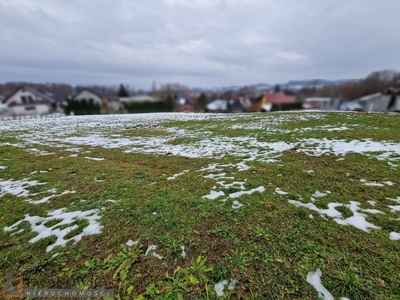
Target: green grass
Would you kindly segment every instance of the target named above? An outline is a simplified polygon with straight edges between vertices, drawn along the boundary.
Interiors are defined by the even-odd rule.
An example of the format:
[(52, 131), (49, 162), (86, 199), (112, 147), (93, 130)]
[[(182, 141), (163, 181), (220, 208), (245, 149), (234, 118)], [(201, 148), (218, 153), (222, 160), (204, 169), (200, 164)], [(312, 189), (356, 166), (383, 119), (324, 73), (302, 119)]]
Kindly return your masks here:
[[(316, 290), (306, 281), (308, 273), (320, 268), (323, 274), (322, 283), (336, 298), (345, 297), (352, 299), (400, 299), (400, 241), (389, 241), (389, 232), (400, 232), (400, 213), (391, 212), (387, 206), (396, 204), (386, 198), (398, 198), (400, 182), (398, 171), (383, 161), (360, 154), (347, 154), (342, 162), (335, 155), (309, 156), (294, 149), (282, 152), (276, 163), (267, 163), (257, 159), (246, 162), (250, 169), (239, 173), (236, 167), (222, 166), (219, 172), (238, 181), (245, 181), (246, 190), (264, 186), (265, 192), (258, 192), (222, 202), (223, 197), (213, 200), (202, 199), (216, 186), (227, 195), (241, 190), (236, 187), (221, 190), (215, 179), (201, 177), (212, 173), (207, 171), (196, 172), (210, 164), (236, 164), (243, 160), (232, 153), (222, 158), (188, 158), (180, 156), (133, 153), (125, 153), (123, 149), (110, 149), (94, 146), (79, 146), (82, 150), (77, 157), (67, 157), (71, 153), (57, 147), (34, 145), (38, 149), (56, 153), (47, 157), (27, 153), (24, 148), (2, 144), (23, 142), (27, 130), (0, 135), (0, 164), (8, 167), (0, 172), (0, 180), (37, 180), (48, 184), (29, 188), (31, 192), (41, 193), (53, 188), (59, 193), (73, 189), (76, 193), (50, 199), (46, 204), (30, 205), (25, 198), (7, 194), (0, 198), (0, 223), (3, 228), (23, 219), (25, 215), (46, 217), (50, 211), (66, 207), (68, 211), (100, 209), (102, 234), (86, 236), (76, 244), (69, 242), (67, 247), (57, 247), (47, 254), (46, 247), (55, 242), (54, 236), (32, 243), (27, 242), (36, 235), (26, 221), (17, 226), (24, 232), (12, 235), (0, 229), (0, 273), (10, 272), (23, 276), (26, 288), (108, 288), (116, 290), (116, 299), (217, 299), (213, 286), (224, 280), (235, 279), (240, 281), (233, 290), (224, 289), (224, 299), (318, 299)], [(187, 146), (209, 137), (251, 137), (264, 142), (279, 141), (294, 142), (307, 138), (328, 139), (390, 141), (400, 144), (400, 125), (398, 116), (381, 114), (339, 114), (281, 113), (247, 115), (232, 115), (232, 119), (222, 118), (181, 121), (174, 120), (161, 123), (158, 128), (136, 128), (132, 125), (125, 125), (119, 130), (96, 128), (106, 136), (120, 134), (125, 138), (170, 137), (169, 146)], [(347, 204), (356, 200), (363, 209), (378, 209), (386, 214), (367, 214), (366, 220), (382, 228), (367, 233), (352, 226), (339, 225), (331, 218), (323, 219), (317, 212), (289, 204), (289, 199), (308, 203), (316, 190), (332, 193), (315, 201), (317, 208), (326, 209), (331, 202)], [(392, 181), (395, 186), (371, 187), (361, 184), (360, 179), (379, 182)], [(74, 222), (78, 227), (65, 238), (80, 234), (89, 223), (85, 219)], [(165, 130), (173, 127), (187, 130), (188, 136), (178, 136)], [(163, 261), (145, 252), (150, 245), (157, 245), (156, 253), (163, 256)], [(348, 126), (346, 131), (324, 131), (321, 126), (333, 127)], [(353, 215), (346, 206), (336, 208), (346, 218)], [(85, 136), (93, 132), (79, 126), (76, 136)], [(245, 205), (237, 210), (231, 208), (234, 199)], [(185, 170), (191, 170), (171, 181), (166, 179)], [(102, 161), (87, 161), (85, 156), (106, 158)], [(280, 195), (273, 193), (277, 187), (290, 194)], [(61, 220), (52, 220), (44, 224), (50, 228)], [(124, 246), (129, 239), (139, 243), (131, 247)], [(35, 200), (50, 194), (44, 193), (31, 198)], [(52, 168), (48, 173), (29, 173)], [(369, 199), (378, 202), (374, 208), (368, 203)], [(185, 247), (186, 257), (182, 256), (181, 246)], [(314, 170), (309, 175), (303, 170)]]

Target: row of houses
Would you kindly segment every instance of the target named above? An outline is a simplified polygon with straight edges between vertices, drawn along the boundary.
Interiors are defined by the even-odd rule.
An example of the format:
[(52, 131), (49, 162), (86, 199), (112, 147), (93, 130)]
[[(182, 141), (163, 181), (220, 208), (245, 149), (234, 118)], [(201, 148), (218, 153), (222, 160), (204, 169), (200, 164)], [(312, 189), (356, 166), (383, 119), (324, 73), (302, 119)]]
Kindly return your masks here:
[[(99, 108), (104, 113), (172, 111), (179, 112), (193, 112), (197, 111), (218, 113), (227, 112), (237, 113), (244, 112), (264, 112), (284, 110), (316, 109), (325, 110), (364, 111), (370, 112), (375, 111), (379, 112), (388, 111), (400, 111), (400, 90), (392, 90), (367, 96), (356, 100), (348, 101), (330, 98), (307, 98), (301, 103), (296, 101), (294, 96), (287, 95), (283, 92), (267, 93), (252, 99), (246, 96), (238, 96), (231, 99), (216, 98), (206, 102), (202, 107), (196, 103), (200, 99), (195, 99), (183, 94), (171, 96), (170, 102), (146, 95), (108, 99), (88, 89), (83, 89), (69, 97), (76, 102), (85, 101)], [(13, 116), (44, 115), (63, 111), (69, 103), (56, 103), (52, 98), (29, 87), (20, 87), (0, 102), (0, 115)]]
[(303, 103), (303, 108), (306, 109), (334, 110), (347, 111), (381, 112), (392, 111), (396, 112), (400, 112), (400, 89), (396, 90), (392, 90), (390, 91), (385, 91), (382, 93), (377, 93), (370, 95), (365, 96), (358, 99), (353, 100), (349, 101), (341, 99), (329, 98), (306, 98)]

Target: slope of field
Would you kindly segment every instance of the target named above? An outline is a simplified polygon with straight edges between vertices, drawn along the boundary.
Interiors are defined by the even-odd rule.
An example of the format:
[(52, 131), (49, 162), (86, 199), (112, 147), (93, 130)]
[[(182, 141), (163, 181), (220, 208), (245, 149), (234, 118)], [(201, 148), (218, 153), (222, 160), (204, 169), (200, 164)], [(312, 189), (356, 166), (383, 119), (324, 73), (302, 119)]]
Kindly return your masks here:
[(314, 112), (261, 114), (156, 114), (71, 117), (0, 121), (0, 268), (2, 274), (9, 272), (23, 277), (25, 288), (100, 288), (115, 289), (116, 299), (208, 299), (222, 298), (267, 299), (389, 299), (400, 299), (400, 120), (398, 115)]

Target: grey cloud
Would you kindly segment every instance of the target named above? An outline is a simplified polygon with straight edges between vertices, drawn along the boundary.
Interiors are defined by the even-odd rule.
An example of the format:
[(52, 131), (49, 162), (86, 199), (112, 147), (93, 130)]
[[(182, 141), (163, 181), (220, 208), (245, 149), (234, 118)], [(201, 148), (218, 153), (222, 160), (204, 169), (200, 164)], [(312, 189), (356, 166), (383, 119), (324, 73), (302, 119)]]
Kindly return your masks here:
[(400, 9), (400, 3), (396, 0), (377, 1), (371, 0), (300, 0), (250, 0), (245, 2), (236, 0), (196, 0), (192, 1), (174, 0), (152, 0), (137, 2), (122, 0), (117, 2), (104, 0), (89, 1), (33, 0), (0, 0), (0, 81), (17, 80), (33, 80), (45, 78), (50, 81), (55, 77), (73, 83), (93, 83), (93, 79), (105, 84), (107, 80), (136, 81), (147, 89), (154, 78), (161, 81), (179, 80), (192, 86), (213, 86), (257, 82), (275, 83), (293, 79), (316, 78), (338, 78), (361, 77), (374, 70), (386, 68), (398, 68), (400, 61), (397, 51), (400, 46), (400, 39), (397, 34), (400, 23), (397, 13)]

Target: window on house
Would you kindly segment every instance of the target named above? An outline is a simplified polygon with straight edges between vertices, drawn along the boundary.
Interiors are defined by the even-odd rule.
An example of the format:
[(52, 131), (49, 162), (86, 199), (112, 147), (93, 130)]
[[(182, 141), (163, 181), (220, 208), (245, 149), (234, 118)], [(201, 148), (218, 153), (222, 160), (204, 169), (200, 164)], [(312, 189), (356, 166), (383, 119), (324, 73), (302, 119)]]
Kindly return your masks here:
[(28, 103), (27, 102), (27, 100), (25, 96), (21, 96), (21, 99), (24, 104)]
[(28, 96), (28, 101), (29, 103), (33, 103), (34, 102), (32, 96)]

